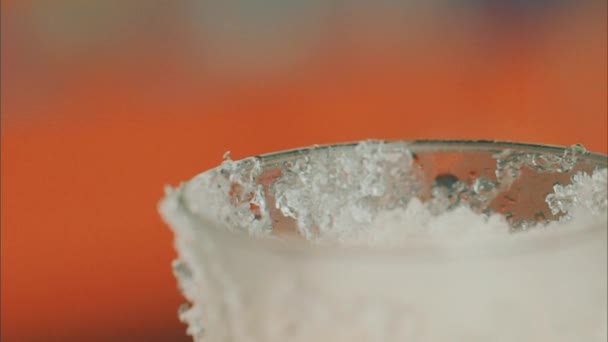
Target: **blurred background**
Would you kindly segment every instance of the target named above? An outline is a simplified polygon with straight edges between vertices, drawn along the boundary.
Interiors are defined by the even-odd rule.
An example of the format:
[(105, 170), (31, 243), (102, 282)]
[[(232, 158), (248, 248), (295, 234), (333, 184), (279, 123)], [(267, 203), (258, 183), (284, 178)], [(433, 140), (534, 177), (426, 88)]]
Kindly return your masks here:
[(281, 0), (200, 1), (122, 0), (2, 0), (1, 253), (1, 341), (186, 341), (185, 328), (177, 319), (177, 307), (182, 301), (169, 266), (175, 256), (171, 234), (155, 210), (165, 184), (175, 184), (219, 163), (223, 153), (230, 149), (234, 158), (300, 146), (372, 138), (397, 139), (446, 138), (495, 139), (566, 145), (581, 143), (593, 151), (607, 153), (607, 1), (512, 0), (405, 1)]

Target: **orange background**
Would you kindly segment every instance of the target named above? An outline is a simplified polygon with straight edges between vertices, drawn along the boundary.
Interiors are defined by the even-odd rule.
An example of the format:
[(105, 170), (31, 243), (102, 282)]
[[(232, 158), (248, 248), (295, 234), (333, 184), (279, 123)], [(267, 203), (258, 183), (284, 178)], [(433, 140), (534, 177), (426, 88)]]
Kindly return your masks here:
[[(76, 5), (74, 1), (2, 2), (2, 104), (1, 225), (2, 287), (1, 336), (3, 341), (187, 341), (175, 310), (182, 301), (169, 266), (174, 257), (171, 234), (155, 210), (164, 184), (175, 184), (219, 163), (224, 152), (231, 149), (233, 158), (300, 146), (372, 138), (397, 139), (447, 138), (498, 139), (568, 145), (579, 142), (596, 152), (607, 153), (607, 42), (605, 1), (590, 7), (493, 8), (481, 11), (473, 5), (460, 10), (414, 12), (410, 18), (422, 17), (406, 30), (390, 8), (335, 9), (304, 54), (282, 37), (272, 42), (245, 41), (252, 47), (239, 51), (244, 42), (235, 37), (233, 44), (193, 39), (175, 6), (153, 11), (147, 7), (127, 13), (153, 13), (128, 35), (109, 36), (115, 15), (105, 7), (94, 11), (105, 35), (100, 38), (87, 22), (56, 27), (49, 23), (68, 23), (75, 18), (58, 16)], [(69, 36), (82, 25), (85, 39)], [(144, 2), (128, 1), (126, 6), (132, 9)]]

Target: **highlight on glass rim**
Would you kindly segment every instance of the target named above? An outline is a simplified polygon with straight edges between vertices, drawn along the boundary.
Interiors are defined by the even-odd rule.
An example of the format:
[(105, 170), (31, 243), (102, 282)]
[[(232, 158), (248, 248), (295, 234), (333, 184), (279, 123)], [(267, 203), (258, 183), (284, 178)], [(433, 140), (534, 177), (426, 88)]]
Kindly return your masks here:
[(425, 140), (407, 141), (368, 140), (351, 143), (318, 146), (261, 155), (234, 161), (228, 152), (219, 166), (201, 173), (175, 188), (168, 187), (159, 207), (162, 216), (174, 233), (178, 256), (172, 267), (186, 302), (179, 310), (179, 318), (188, 325), (187, 333), (197, 341), (338, 341), (605, 341), (607, 328), (607, 259), (608, 157), (587, 151), (581, 144), (565, 147), (494, 141)]

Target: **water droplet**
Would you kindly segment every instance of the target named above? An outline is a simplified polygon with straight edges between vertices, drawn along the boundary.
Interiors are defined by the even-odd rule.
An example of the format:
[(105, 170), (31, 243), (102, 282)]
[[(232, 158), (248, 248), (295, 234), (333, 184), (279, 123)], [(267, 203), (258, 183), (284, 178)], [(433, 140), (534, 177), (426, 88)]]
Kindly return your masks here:
[(478, 194), (484, 194), (493, 191), (496, 187), (496, 182), (493, 181), (485, 177), (481, 176), (474, 181), (473, 186), (473, 191)]

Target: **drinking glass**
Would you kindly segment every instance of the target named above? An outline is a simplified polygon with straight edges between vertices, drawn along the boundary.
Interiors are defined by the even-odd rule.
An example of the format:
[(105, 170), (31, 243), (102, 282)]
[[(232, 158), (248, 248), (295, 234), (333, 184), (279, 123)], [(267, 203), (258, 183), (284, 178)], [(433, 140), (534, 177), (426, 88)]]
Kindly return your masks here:
[[(160, 206), (161, 213), (174, 232), (178, 257), (173, 266), (181, 289), (188, 301), (180, 310), (180, 318), (189, 325), (188, 332), (197, 341), (334, 341), (605, 341), (607, 312), (607, 246), (605, 170), (608, 164), (607, 156), (588, 152), (580, 145), (565, 147), (489, 141), (375, 141), (363, 151), (358, 143), (317, 146), (268, 154), (237, 161), (226, 160), (222, 165), (207, 171), (173, 189), (169, 188)], [(371, 165), (379, 170), (380, 193), (369, 192), (364, 198), (372, 213), (406, 206), (414, 198), (427, 205), (441, 197), (448, 202), (433, 214), (440, 215), (464, 204), (480, 215), (500, 215), (510, 228), (508, 235), (495, 239), (471, 239), (466, 243), (437, 244), (425, 239), (404, 239), (402, 243), (350, 244), (339, 239), (324, 242), (320, 237), (324, 218), (338, 219), (332, 215), (355, 202), (349, 200), (349, 193), (360, 190), (371, 171), (364, 170)], [(585, 218), (571, 217), (551, 205), (550, 194), (566, 189), (578, 176), (600, 174), (594, 188), (577, 201), (591, 200), (595, 214)], [(310, 209), (306, 231), (296, 209), (285, 206), (285, 194), (291, 190), (305, 194), (317, 211)], [(333, 163), (358, 159), (351, 171), (341, 174)], [(310, 179), (327, 174), (322, 187), (316, 188), (302, 176), (307, 169)], [(339, 184), (364, 168), (354, 186), (340, 190)], [(371, 157), (384, 153), (391, 162), (379, 162)], [(399, 159), (410, 166), (407, 172), (399, 172)], [(467, 228), (467, 217), (450, 223)], [(573, 198), (562, 198), (561, 206), (571, 204)], [(546, 228), (561, 221), (565, 228)]]

